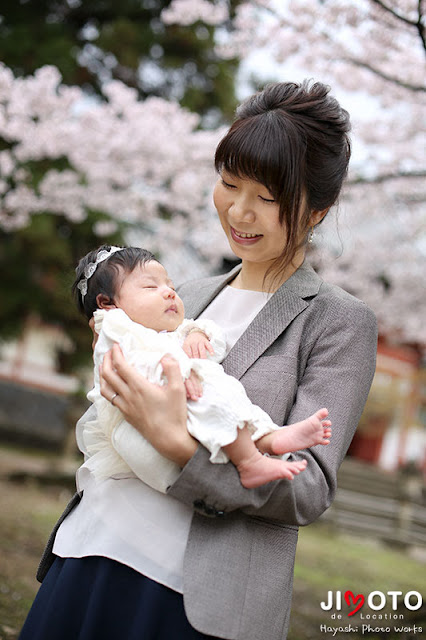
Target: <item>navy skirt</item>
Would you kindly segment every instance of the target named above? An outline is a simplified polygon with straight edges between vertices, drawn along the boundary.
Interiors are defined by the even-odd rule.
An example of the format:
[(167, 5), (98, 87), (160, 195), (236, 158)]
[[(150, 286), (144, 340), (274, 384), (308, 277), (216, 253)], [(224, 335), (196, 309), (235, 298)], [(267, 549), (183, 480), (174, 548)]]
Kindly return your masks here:
[(182, 595), (113, 560), (104, 557), (64, 558), (57, 557), (48, 572), (38, 592), (18, 640), (201, 640), (214, 638), (195, 630), (189, 623), (184, 610)]

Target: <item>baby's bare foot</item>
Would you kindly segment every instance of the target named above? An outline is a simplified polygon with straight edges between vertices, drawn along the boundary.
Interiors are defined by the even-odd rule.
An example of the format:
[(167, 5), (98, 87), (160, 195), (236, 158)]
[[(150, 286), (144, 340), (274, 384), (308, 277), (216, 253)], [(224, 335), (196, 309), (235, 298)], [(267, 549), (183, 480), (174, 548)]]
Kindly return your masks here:
[(289, 462), (261, 455), (258, 451), (253, 457), (237, 466), (239, 472), (242, 485), (246, 488), (255, 488), (277, 479), (287, 479), (292, 480), (295, 474), (297, 475), (306, 468), (307, 464), (306, 460), (301, 461)]
[(323, 408), (305, 420), (282, 428), (270, 434), (270, 438), (271, 454), (278, 455), (311, 447), (320, 444), (325, 445), (329, 444), (331, 435), (331, 421), (326, 419), (328, 415), (328, 410)]

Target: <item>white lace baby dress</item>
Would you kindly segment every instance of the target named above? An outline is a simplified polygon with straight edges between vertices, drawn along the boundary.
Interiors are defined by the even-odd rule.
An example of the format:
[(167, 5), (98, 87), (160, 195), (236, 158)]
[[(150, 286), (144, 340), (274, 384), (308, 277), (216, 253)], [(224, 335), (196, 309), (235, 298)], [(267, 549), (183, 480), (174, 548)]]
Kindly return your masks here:
[[(77, 425), (77, 438), (80, 447), (87, 455), (85, 465), (98, 480), (113, 476), (124, 477), (135, 475), (156, 490), (163, 492), (176, 480), (180, 472), (178, 465), (159, 454), (145, 438), (124, 419), (119, 409), (101, 396), (99, 385), (99, 366), (105, 354), (115, 343), (119, 344), (127, 361), (154, 384), (164, 384), (164, 377), (160, 360), (167, 353), (177, 360), (184, 380), (193, 369), (203, 381), (203, 396), (196, 401), (188, 400), (188, 431), (211, 452), (210, 461), (214, 463), (225, 463), (229, 459), (221, 448), (237, 439), (237, 429), (247, 424), (254, 440), (278, 428), (264, 411), (250, 402), (241, 383), (227, 374), (219, 363), (225, 355), (226, 345), (220, 328), (211, 320), (185, 320), (175, 332), (157, 332), (134, 322), (120, 309), (95, 311), (95, 329), (99, 336), (94, 353), (95, 372), (94, 377), (94, 387), (87, 395), (96, 407), (95, 419), (86, 420), (84, 415)], [(215, 353), (206, 359), (191, 359), (183, 352), (182, 345), (189, 330), (196, 326), (207, 334)]]

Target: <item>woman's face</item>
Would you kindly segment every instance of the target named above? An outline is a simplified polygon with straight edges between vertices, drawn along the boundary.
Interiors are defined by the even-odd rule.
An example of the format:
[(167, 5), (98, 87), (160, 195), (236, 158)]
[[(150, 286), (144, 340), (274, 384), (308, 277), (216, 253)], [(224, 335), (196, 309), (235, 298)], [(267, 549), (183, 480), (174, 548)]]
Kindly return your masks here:
[(240, 178), (223, 171), (216, 184), (213, 197), (215, 206), (218, 212), (219, 218), (233, 252), (244, 261), (267, 265), (273, 260), (281, 256), (287, 240), (286, 231), (279, 221), (279, 205), (264, 185), (253, 180)]

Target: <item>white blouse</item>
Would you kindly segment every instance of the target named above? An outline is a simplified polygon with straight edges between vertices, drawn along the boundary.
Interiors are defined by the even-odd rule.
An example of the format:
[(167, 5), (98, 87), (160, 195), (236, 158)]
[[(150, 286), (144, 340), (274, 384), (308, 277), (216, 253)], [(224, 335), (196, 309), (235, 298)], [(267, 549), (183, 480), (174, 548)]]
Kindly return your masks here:
[[(84, 491), (81, 502), (62, 523), (56, 536), (53, 552), (60, 557), (104, 556), (125, 564), (152, 579), (182, 593), (183, 589), (183, 561), (193, 510), (169, 495), (156, 491), (136, 478), (109, 478), (102, 482), (97, 482), (84, 464), (76, 473), (77, 490)], [(226, 286), (199, 317), (217, 322), (227, 335), (227, 353), (271, 296), (262, 292), (242, 290)], [(84, 416), (85, 420), (90, 419), (90, 412), (94, 410), (93, 405)]]
[(268, 293), (256, 291), (237, 289), (227, 285), (199, 316), (199, 319), (207, 319), (215, 321), (226, 335), (227, 353), (237, 341), (244, 332), (255, 317), (271, 297), (273, 293)]

